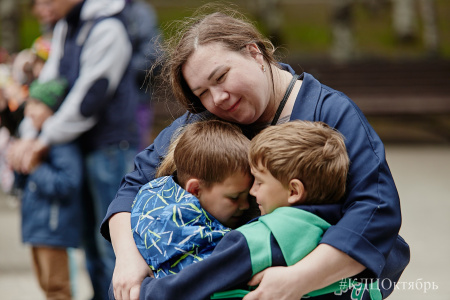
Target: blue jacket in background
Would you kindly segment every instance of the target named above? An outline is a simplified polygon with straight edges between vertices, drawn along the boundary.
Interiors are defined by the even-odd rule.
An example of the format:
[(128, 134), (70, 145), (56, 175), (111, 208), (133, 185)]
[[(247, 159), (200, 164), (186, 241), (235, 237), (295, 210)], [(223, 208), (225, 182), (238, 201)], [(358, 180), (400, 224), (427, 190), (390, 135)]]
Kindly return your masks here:
[(82, 159), (80, 150), (76, 144), (70, 143), (51, 147), (47, 158), (28, 176), (18, 175), (18, 187), (23, 189), (21, 201), (22, 225), (22, 239), (24, 243), (28, 243), (34, 246), (63, 247), (78, 247), (81, 241), (82, 223), (82, 200), (81, 196), (82, 182)]

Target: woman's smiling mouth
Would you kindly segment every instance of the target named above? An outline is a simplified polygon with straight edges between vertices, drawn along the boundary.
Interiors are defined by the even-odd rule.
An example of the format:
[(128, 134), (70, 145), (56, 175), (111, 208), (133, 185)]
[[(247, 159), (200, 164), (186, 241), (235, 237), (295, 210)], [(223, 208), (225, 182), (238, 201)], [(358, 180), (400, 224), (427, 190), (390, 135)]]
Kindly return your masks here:
[(237, 102), (228, 109), (226, 110), (229, 112), (234, 112), (237, 108), (241, 101), (241, 100), (240, 98)]

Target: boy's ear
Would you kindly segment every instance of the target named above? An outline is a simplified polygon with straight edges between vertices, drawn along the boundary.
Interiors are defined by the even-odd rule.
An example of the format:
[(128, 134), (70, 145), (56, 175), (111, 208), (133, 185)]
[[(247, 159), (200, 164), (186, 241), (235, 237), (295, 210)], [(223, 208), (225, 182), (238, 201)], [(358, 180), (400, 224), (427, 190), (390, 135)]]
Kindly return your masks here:
[(292, 179), (289, 183), (289, 189), (290, 195), (288, 199), (288, 203), (292, 205), (297, 204), (298, 204), (304, 200), (306, 196), (306, 191), (302, 182), (298, 179)]
[(200, 186), (200, 182), (199, 180), (195, 178), (190, 178), (186, 183), (186, 191), (198, 198), (201, 189)]

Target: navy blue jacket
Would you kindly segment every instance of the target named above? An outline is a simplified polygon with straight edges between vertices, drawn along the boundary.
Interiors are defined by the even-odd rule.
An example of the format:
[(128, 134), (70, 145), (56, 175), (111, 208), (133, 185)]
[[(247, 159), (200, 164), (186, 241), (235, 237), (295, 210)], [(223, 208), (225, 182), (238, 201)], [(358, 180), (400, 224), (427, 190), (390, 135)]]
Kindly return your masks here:
[[(175, 299), (184, 300), (208, 300), (215, 292), (239, 289), (247, 290), (246, 285), (255, 273), (248, 238), (242, 231), (245, 227), (241, 228), (227, 233), (214, 250), (211, 256), (204, 260), (195, 263), (185, 268), (178, 273), (157, 279), (147, 277), (141, 285), (140, 299), (169, 300)], [(284, 241), (284, 246), (290, 244), (301, 245), (302, 249), (298, 249), (302, 258), (317, 245), (314, 241), (321, 236), (323, 232), (329, 222), (318, 223), (313, 221), (310, 225), (308, 220), (314, 220), (312, 216), (298, 221), (289, 219), (289, 215), (280, 212), (278, 215), (281, 228), (285, 228), (286, 232), (278, 237), (292, 236), (291, 231), (297, 231), (300, 239), (297, 243), (290, 241)], [(311, 298), (319, 300), (328, 299), (359, 299), (370, 300), (368, 286), (358, 286), (338, 291), (329, 293)], [(297, 206), (291, 209), (299, 209), (320, 216), (327, 216), (329, 221), (336, 222), (340, 216), (330, 212), (339, 210), (340, 205), (329, 204), (318, 206)], [(278, 242), (283, 243), (271, 233), (270, 236), (271, 266), (287, 266), (287, 260)], [(390, 292), (382, 287), (390, 287), (386, 280), (384, 284), (378, 284), (384, 299)], [(257, 245), (253, 245), (254, 249), (264, 248), (260, 243), (265, 244), (266, 240), (262, 239)], [(387, 277), (391, 282), (399, 280), (394, 273)], [(362, 279), (362, 283), (370, 283), (369, 279), (356, 276), (355, 281)], [(256, 258), (257, 264), (267, 260), (258, 254)], [(109, 292), (110, 299), (114, 299), (112, 285)], [(322, 223), (328, 223), (324, 228)], [(340, 281), (337, 285), (342, 288)], [(344, 279), (347, 283), (351, 279)], [(270, 217), (278, 217), (270, 214)], [(359, 297), (353, 297), (356, 293)], [(291, 226), (294, 222), (296, 226)], [(317, 224), (322, 224), (319, 228)]]
[(75, 143), (54, 146), (50, 148), (48, 156), (29, 176), (19, 175), (17, 183), (19, 188), (23, 189), (23, 195), (21, 199), (22, 227), (22, 238), (24, 243), (29, 243), (35, 246), (68, 247), (79, 247), (82, 227), (80, 222), (82, 215), (81, 193), (83, 168), (81, 152)]
[[(385, 157), (385, 151), (383, 143), (354, 102), (345, 95), (322, 84), (309, 74), (304, 73), (302, 86), (297, 97), (291, 116), (291, 120), (299, 120), (322, 121), (337, 129), (344, 135), (348, 154), (351, 160), (347, 184), (347, 193), (340, 211), (342, 218), (325, 233), (322, 242), (330, 245), (344, 252), (365, 266), (367, 270), (363, 277), (380, 277), (383, 272), (402, 272), (409, 261), (409, 247), (398, 235), (401, 223), (401, 212), (398, 194)], [(154, 177), (155, 170), (161, 157), (164, 156), (173, 132), (184, 123), (189, 122), (187, 113), (159, 134), (153, 143), (136, 157), (134, 171), (126, 175), (114, 200), (110, 206), (101, 228), (102, 234), (109, 240), (108, 220), (115, 212), (130, 211), (132, 202), (140, 187)], [(294, 72), (288, 65), (281, 65), (292, 73)]]

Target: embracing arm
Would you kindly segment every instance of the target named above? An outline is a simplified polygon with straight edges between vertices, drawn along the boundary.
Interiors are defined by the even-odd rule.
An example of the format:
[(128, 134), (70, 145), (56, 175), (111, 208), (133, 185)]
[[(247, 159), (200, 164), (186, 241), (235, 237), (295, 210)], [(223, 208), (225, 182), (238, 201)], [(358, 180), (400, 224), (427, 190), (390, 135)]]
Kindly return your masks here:
[(310, 75), (306, 74), (298, 99), (307, 99), (311, 101), (301, 101), (294, 109), (291, 118), (325, 122), (343, 134), (345, 141), (350, 161), (349, 171), (347, 181), (347, 194), (343, 201), (342, 216), (338, 223), (328, 229), (321, 242), (340, 250), (368, 268), (369, 275), (376, 277), (380, 275), (386, 263), (387, 258), (396, 241), (401, 223), (401, 214), (399, 196), (385, 157), (385, 151), (383, 143), (360, 110), (348, 97), (341, 93), (322, 85)]
[(113, 283), (114, 294), (116, 299), (139, 299), (140, 286), (143, 279), (148, 276), (152, 276), (152, 272), (138, 250), (134, 242), (133, 236), (131, 234), (130, 217), (130, 213), (123, 212), (113, 215), (110, 220), (109, 226), (112, 233), (111, 240), (116, 257), (116, 263), (112, 281)]
[[(188, 122), (186, 113), (173, 122), (170, 126), (164, 129), (156, 138), (153, 144), (145, 149), (136, 156), (134, 161), (135, 167), (133, 171), (125, 175), (121, 183), (115, 198), (111, 203), (101, 225), (101, 233), (106, 240), (111, 240), (111, 236), (115, 234), (115, 230), (120, 230), (123, 228), (115, 225), (113, 230), (111, 224), (124, 221), (121, 219), (111, 218), (116, 214), (125, 212), (130, 213), (133, 200), (143, 185), (154, 179), (155, 173), (160, 161), (165, 155), (173, 134), (180, 127)], [(128, 216), (128, 221), (126, 225), (130, 230), (128, 231), (132, 241), (129, 213)]]
[(330, 96), (320, 103), (321, 117), (326, 123), (340, 131), (344, 136), (348, 154), (350, 159), (350, 164), (347, 182), (347, 194), (343, 206), (343, 215), (337, 224), (331, 227), (325, 234), (321, 242), (337, 248), (365, 266), (367, 270), (365, 277), (379, 277), (384, 268), (389, 254), (396, 241), (401, 224), (401, 213), (399, 196), (393, 178), (386, 160), (384, 146), (381, 140), (358, 108), (352, 101), (341, 94), (330, 90)]
[(289, 300), (297, 300), (308, 293), (325, 287), (344, 278), (351, 277), (363, 271), (365, 267), (344, 253), (331, 246), (325, 244), (321, 244), (307, 256), (297, 263), (288, 267), (271, 267), (255, 275), (249, 283), (250, 286), (260, 285), (256, 290), (248, 294), (243, 300), (268, 300), (272, 299)]
[(101, 225), (101, 234), (108, 240), (112, 242), (116, 258), (116, 264), (113, 276), (113, 287), (117, 298), (122, 299), (138, 299), (139, 295), (140, 284), (145, 277), (149, 275), (149, 268), (138, 251), (132, 235), (130, 219), (130, 215), (132, 203), (140, 188), (145, 184), (154, 178), (156, 168), (159, 164), (160, 160), (165, 154), (173, 134), (176, 129), (187, 122), (185, 115), (176, 120), (168, 127), (161, 132), (155, 140), (153, 144), (137, 155), (135, 159), (135, 170), (124, 177), (115, 198), (110, 205), (106, 215)]
[(204, 260), (193, 264), (185, 268), (176, 274), (166, 276), (160, 279), (146, 278), (142, 283), (140, 299), (165, 300), (174, 300), (172, 299), (185, 300), (191, 299), (204, 300), (209, 299), (212, 294), (216, 292), (232, 289), (240, 285), (245, 285), (252, 273), (252, 267), (250, 259), (250, 254), (245, 237), (239, 231), (230, 231), (221, 241), (214, 250), (211, 256)]
[[(255, 278), (255, 283), (262, 279), (261, 284), (255, 291), (249, 294), (245, 300), (254, 299), (265, 292), (259, 299), (296, 299), (314, 288), (325, 286), (331, 282), (355, 275), (364, 270), (364, 277), (379, 277), (385, 267), (387, 259), (397, 239), (401, 221), (399, 197), (385, 158), (384, 145), (361, 112), (352, 101), (342, 94), (322, 85), (310, 75), (306, 74), (296, 105), (290, 118), (314, 121), (322, 121), (337, 129), (344, 135), (350, 160), (350, 167), (347, 186), (347, 195), (343, 205), (343, 216), (338, 223), (327, 230), (319, 246), (307, 257), (294, 266), (281, 270), (277, 268), (269, 269)], [(407, 263), (410, 254), (405, 252), (401, 259)], [(283, 288), (284, 282), (294, 283), (290, 289)], [(398, 264), (403, 269), (407, 264)], [(302, 283), (309, 285), (306, 289)], [(281, 297), (274, 293), (280, 293)]]

